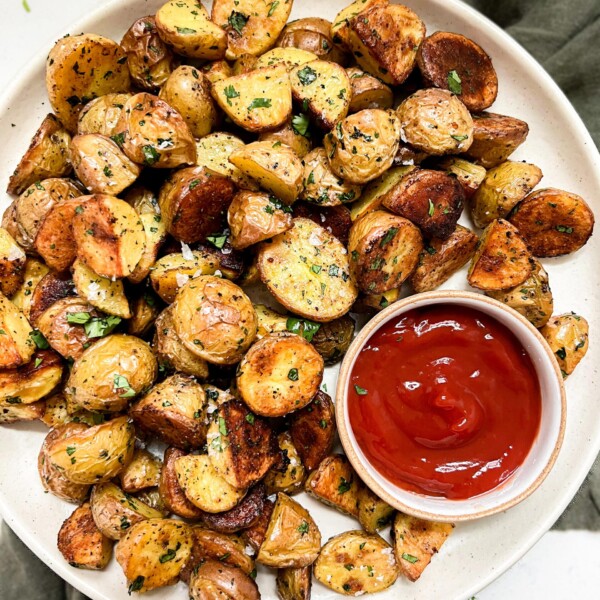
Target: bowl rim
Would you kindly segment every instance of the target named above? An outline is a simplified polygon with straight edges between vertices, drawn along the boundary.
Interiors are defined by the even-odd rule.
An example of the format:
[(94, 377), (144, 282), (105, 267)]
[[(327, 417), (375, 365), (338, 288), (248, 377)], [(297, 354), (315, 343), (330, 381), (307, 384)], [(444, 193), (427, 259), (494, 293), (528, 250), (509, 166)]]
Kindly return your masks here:
[[(354, 339), (343, 360), (340, 368), (335, 397), (335, 414), (338, 434), (346, 456), (362, 481), (383, 500), (396, 509), (415, 517), (431, 521), (452, 523), (479, 519), (503, 512), (520, 503), (528, 497), (540, 486), (555, 464), (564, 440), (567, 413), (566, 394), (562, 373), (552, 350), (538, 329), (520, 313), (501, 302), (482, 294), (468, 291), (444, 290), (414, 294), (392, 304), (377, 314), (366, 323)], [(466, 300), (489, 305), (501, 310), (512, 319), (520, 322), (537, 342), (548, 358), (559, 387), (560, 399), (560, 421), (558, 434), (549, 458), (534, 480), (524, 491), (500, 504), (485, 509), (453, 515), (440, 514), (418, 508), (400, 500), (383, 488), (371, 474), (374, 467), (365, 464), (359, 457), (350, 438), (351, 427), (346, 416), (347, 412), (347, 385), (356, 356), (361, 350), (372, 334), (394, 316), (407, 311), (413, 304), (431, 300), (435, 301), (446, 300), (452, 302), (456, 300)], [(415, 498), (419, 498), (420, 494), (414, 493)], [(530, 458), (528, 454), (524, 462)]]

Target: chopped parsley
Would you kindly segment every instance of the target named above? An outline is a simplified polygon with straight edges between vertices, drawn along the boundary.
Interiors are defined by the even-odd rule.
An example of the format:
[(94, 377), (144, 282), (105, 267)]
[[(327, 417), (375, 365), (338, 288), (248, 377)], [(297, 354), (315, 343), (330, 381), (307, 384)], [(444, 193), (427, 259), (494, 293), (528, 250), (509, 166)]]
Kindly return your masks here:
[(348, 480), (343, 477), (340, 478), (340, 483), (338, 486), (337, 490), (339, 494), (343, 494), (347, 492), (351, 489), (352, 485), (352, 479)]
[(309, 532), (309, 523), (305, 520), (303, 520), (301, 524), (297, 527), (297, 531), (303, 535), (304, 535)]
[(192, 34), (196, 33), (196, 30), (191, 28), (185, 27), (179, 27), (177, 26), (175, 27), (178, 33), (185, 35)]
[(429, 203), (428, 214), (431, 217), (433, 217), (435, 212), (435, 206), (431, 199), (429, 199), (428, 202)]
[(120, 398), (133, 398), (136, 394), (135, 390), (131, 387), (126, 377), (119, 374), (115, 374), (113, 379), (115, 392), (117, 392)]
[(310, 122), (307, 115), (301, 113), (292, 118), (292, 128), (296, 134), (300, 135), (304, 137), (310, 138), (309, 128)]
[(242, 32), (248, 21), (249, 17), (248, 17), (242, 13), (235, 11), (233, 11), (228, 18), (228, 22), (231, 27), (241, 36)]
[(562, 233), (571, 234), (573, 233), (573, 227), (561, 225), (557, 225), (555, 228), (558, 232)]
[(453, 70), (448, 73), (448, 87), (450, 91), (454, 94), (459, 95), (462, 93), (462, 87), (461, 83), (462, 83), (461, 79), (456, 70)]
[(232, 105), (231, 99), (240, 97), (240, 93), (235, 89), (233, 85), (230, 85), (225, 88), (224, 89), (224, 94), (226, 98), (227, 103), (229, 106), (233, 106)]
[(391, 227), (386, 233), (384, 237), (382, 239), (380, 243), (380, 247), (383, 248), (390, 242), (391, 242), (398, 232), (399, 229), (396, 227)]
[(145, 577), (140, 575), (136, 577), (130, 585), (128, 589), (128, 593), (131, 594), (132, 592), (136, 592), (140, 590), (143, 586), (145, 581)]
[(248, 107), (248, 111), (250, 111), (259, 108), (270, 108), (271, 106), (271, 100), (267, 98), (254, 98)]
[(36, 329), (31, 331), (29, 335), (32, 340), (35, 344), (37, 348), (42, 350), (49, 348), (49, 344), (42, 332)]
[(293, 368), (291, 369), (290, 369), (287, 376), (289, 380), (294, 381), (298, 381), (299, 377), (299, 373), (297, 368)]
[(412, 555), (407, 553), (403, 553), (401, 557), (405, 560), (412, 564), (416, 563), (419, 559), (416, 557)]
[(222, 435), (228, 435), (228, 432), (225, 420), (223, 417), (219, 417), (218, 420), (219, 429), (219, 433)]
[(276, 0), (270, 3), (270, 7), (267, 16), (270, 17), (271, 17), (277, 8), (280, 3), (280, 1), (278, 0)]
[(314, 336), (319, 330), (321, 326), (320, 324), (307, 320), (294, 317), (288, 317), (286, 324), (286, 329), (291, 332), (300, 335), (309, 342), (311, 342)]
[(317, 78), (317, 72), (308, 65), (307, 65), (297, 72), (297, 76), (300, 81), (304, 86), (309, 85), (314, 82)]
[(216, 247), (216, 248), (221, 249), (223, 248), (227, 241), (228, 236), (225, 234), (218, 234), (220, 235), (215, 235), (207, 236), (207, 241), (209, 242)]
[(368, 394), (368, 390), (356, 384), (355, 383), (354, 387), (357, 394), (363, 396)]
[(147, 166), (151, 166), (155, 164), (160, 158), (160, 153), (151, 145), (145, 145), (142, 147), (142, 151), (144, 158), (144, 162)]
[(245, 416), (245, 420), (251, 425), (253, 425), (255, 421), (255, 417), (254, 414), (250, 413), (249, 413)]

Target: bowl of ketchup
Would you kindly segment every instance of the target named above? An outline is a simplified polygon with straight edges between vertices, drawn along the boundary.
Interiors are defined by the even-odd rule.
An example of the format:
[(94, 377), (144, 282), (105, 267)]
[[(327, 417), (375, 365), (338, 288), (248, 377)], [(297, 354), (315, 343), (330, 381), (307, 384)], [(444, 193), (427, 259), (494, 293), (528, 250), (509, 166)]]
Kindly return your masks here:
[(562, 376), (553, 354), (540, 333), (522, 315), (496, 300), (470, 292), (443, 291), (416, 295), (393, 304), (370, 320), (355, 338), (342, 363), (336, 393), (336, 416), (341, 442), (352, 465), (366, 484), (381, 498), (399, 510), (424, 519), (452, 522), (479, 518), (506, 510), (525, 499), (541, 484), (555, 462), (562, 443), (566, 418), (566, 400)]

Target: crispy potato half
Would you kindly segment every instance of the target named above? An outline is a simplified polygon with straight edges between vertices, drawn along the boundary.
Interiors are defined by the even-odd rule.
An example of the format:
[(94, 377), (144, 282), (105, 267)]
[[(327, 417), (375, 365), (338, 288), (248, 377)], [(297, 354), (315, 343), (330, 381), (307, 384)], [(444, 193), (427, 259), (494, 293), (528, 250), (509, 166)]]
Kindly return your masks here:
[(189, 582), (189, 596), (191, 600), (203, 600), (210, 598), (245, 600), (260, 600), (261, 596), (257, 585), (253, 579), (242, 570), (234, 566), (225, 563), (220, 559), (206, 558), (191, 574)]
[(350, 113), (358, 112), (365, 109), (372, 109), (376, 108), (386, 110), (392, 108), (394, 100), (393, 92), (390, 87), (385, 84), (377, 78), (355, 67), (346, 70), (351, 86), (351, 99), (349, 109)]
[(324, 361), (314, 347), (302, 337), (294, 333), (280, 332), (267, 335), (253, 345), (244, 357), (238, 368), (236, 381), (237, 389), (244, 401), (252, 411), (264, 416), (277, 417), (302, 408), (308, 404), (318, 391), (323, 375)]
[(311, 342), (315, 348), (323, 358), (326, 365), (334, 364), (340, 361), (348, 349), (354, 337), (355, 322), (348, 314), (338, 319), (323, 324), (314, 335)]
[(576, 252), (584, 246), (592, 235), (595, 221), (594, 214), (584, 199), (575, 194), (554, 188), (547, 188), (531, 193), (515, 207), (509, 218), (510, 222), (515, 226), (535, 257), (554, 257)]
[(242, 531), (241, 534), (242, 539), (257, 553), (266, 537), (266, 534), (274, 508), (275, 502), (265, 497), (262, 511), (253, 524)]
[(486, 291), (493, 291), (511, 288), (522, 283), (531, 275), (532, 267), (531, 256), (527, 247), (516, 228), (507, 221), (500, 219), (492, 222), (483, 233), (469, 268), (468, 281), (471, 286)]
[(79, 113), (85, 104), (94, 98), (111, 93), (127, 92), (130, 88), (130, 76), (125, 51), (115, 42), (105, 37), (93, 34), (83, 34), (72, 36), (66, 36), (58, 40), (48, 55), (46, 66), (46, 83), (49, 99), (54, 112), (66, 129), (72, 133), (76, 131)]
[(344, 49), (349, 49), (349, 23), (350, 19), (358, 15), (359, 13), (376, 4), (387, 4), (387, 0), (355, 0), (339, 12), (333, 21), (331, 26), (330, 33), (334, 43)]
[(278, 570), (276, 580), (277, 592), (282, 600), (310, 600), (311, 596), (312, 580), (312, 566), (300, 568), (284, 568)]
[(68, 152), (71, 139), (69, 132), (65, 129), (55, 115), (49, 113), (44, 119), (31, 141), (29, 146), (10, 178), (6, 191), (11, 194), (20, 194), (36, 182), (49, 178), (57, 178), (66, 177), (72, 170)]
[(324, 545), (314, 565), (314, 576), (321, 583), (338, 593), (349, 596), (354, 596), (366, 593), (374, 593), (388, 588), (395, 582), (398, 576), (398, 569), (393, 553), (392, 547), (382, 538), (378, 535), (355, 530), (346, 532), (333, 537)]
[(25, 273), (26, 257), (25, 253), (6, 229), (0, 227), (0, 292), (6, 296), (12, 296), (18, 291), (24, 280)]
[(272, 242), (261, 247), (258, 262), (261, 279), (279, 302), (294, 313), (319, 322), (326, 322), (344, 315), (350, 308), (357, 296), (358, 292), (349, 275), (349, 265), (347, 252), (339, 240), (311, 220), (303, 218), (295, 218), (292, 229), (273, 238)]
[(28, 363), (31, 359), (34, 353), (36, 347), (34, 342), (30, 335), (32, 333), (32, 329), (28, 321), (21, 311), (7, 298), (0, 292), (0, 369), (15, 368)]
[(108, 93), (92, 100), (85, 105), (79, 114), (77, 129), (77, 133), (81, 135), (96, 133), (110, 137), (116, 134), (119, 121), (126, 102), (133, 95), (130, 93)]
[(541, 330), (542, 334), (555, 354), (564, 378), (572, 373), (588, 351), (589, 326), (586, 319), (574, 313), (560, 315), (553, 316)]

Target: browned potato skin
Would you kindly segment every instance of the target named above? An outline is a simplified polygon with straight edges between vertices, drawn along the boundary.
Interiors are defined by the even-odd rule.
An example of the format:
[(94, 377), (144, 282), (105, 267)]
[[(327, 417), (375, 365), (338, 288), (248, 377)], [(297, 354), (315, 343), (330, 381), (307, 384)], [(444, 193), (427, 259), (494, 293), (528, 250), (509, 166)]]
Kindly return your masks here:
[(189, 167), (174, 172), (161, 188), (159, 196), (159, 205), (169, 233), (176, 239), (186, 243), (205, 242), (207, 236), (222, 231), (225, 225), (227, 210), (233, 199), (236, 188), (229, 178), (215, 174), (203, 167)]
[(18, 223), (16, 217), (16, 201), (13, 201), (6, 209), (3, 213), (0, 226), (6, 230), (19, 244), (23, 249), (25, 245), (20, 234)]
[(239, 568), (208, 557), (192, 574), (190, 578), (189, 591), (190, 600), (232, 599), (239, 600), (260, 600), (261, 596), (256, 583), (245, 573)]
[(484, 112), (480, 114), (473, 115), (473, 142), (465, 154), (487, 169), (494, 167), (503, 162), (524, 142), (527, 137), (529, 130), (528, 124), (521, 120), (511, 117), (489, 112)]
[(294, 445), (301, 459), (302, 463), (308, 472), (314, 471), (329, 454), (334, 446), (336, 428), (335, 423), (334, 405), (329, 395), (319, 390), (315, 397), (309, 405), (293, 414), (290, 427), (290, 434)]
[(58, 548), (65, 559), (71, 566), (84, 569), (101, 570), (108, 564), (112, 555), (112, 540), (103, 535), (97, 527), (93, 519), (90, 504), (86, 502), (77, 508), (63, 523), (58, 534)]
[(295, 132), (290, 121), (289, 121), (278, 129), (272, 131), (264, 132), (259, 135), (258, 141), (270, 141), (274, 143), (280, 142), (291, 147), (294, 152), (302, 159), (309, 153), (312, 148), (312, 143), (310, 139)]
[(554, 257), (576, 252), (584, 246), (592, 235), (595, 221), (594, 214), (584, 199), (575, 194), (553, 188), (549, 188), (533, 192), (518, 204), (509, 217), (509, 221), (517, 228), (535, 257)]
[(144, 449), (136, 448), (132, 460), (119, 475), (122, 490), (129, 493), (134, 493), (152, 487), (158, 486), (160, 482), (160, 476), (162, 468), (162, 461)]
[(174, 465), (176, 460), (187, 453), (175, 447), (170, 447), (165, 450), (159, 485), (159, 493), (167, 509), (171, 512), (181, 517), (188, 519), (199, 519), (204, 515), (203, 511), (190, 502), (186, 496), (178, 481)]
[(481, 47), (470, 39), (460, 34), (438, 31), (425, 39), (419, 48), (417, 55), (417, 63), (427, 85), (449, 90), (449, 73), (455, 71), (461, 81), (461, 92), (458, 96), (471, 112), (478, 112), (486, 109), (495, 101), (498, 91), (498, 78), (490, 58)]
[(41, 279), (33, 291), (32, 296), (29, 313), (29, 319), (32, 325), (36, 326), (38, 320), (41, 315), (57, 301), (67, 297), (76, 295), (75, 288), (69, 272), (64, 272), (58, 273), (51, 270)]
[(334, 44), (331, 35), (331, 22), (325, 19), (316, 17), (310, 17), (296, 20), (286, 25), (279, 38), (276, 45), (283, 48), (288, 47), (292, 47), (311, 52), (319, 57), (319, 59), (338, 63), (342, 66), (346, 66), (349, 60), (348, 54), (339, 46)]
[(313, 221), (322, 227), (334, 236), (345, 246), (347, 246), (350, 229), (352, 225), (352, 220), (350, 214), (350, 210), (344, 206), (320, 206), (313, 203), (300, 201), (295, 203), (293, 207), (293, 218), (301, 217), (309, 219)]
[(257, 552), (264, 541), (270, 520), (274, 509), (275, 503), (267, 498), (264, 502), (264, 507), (262, 512), (254, 523), (242, 531), (241, 535), (245, 542)]
[(154, 91), (163, 85), (175, 67), (177, 61), (171, 49), (165, 44), (157, 33), (154, 15), (150, 15), (136, 20), (127, 31), (121, 41), (121, 48), (127, 53), (127, 63), (131, 77), (136, 86), (143, 90)]
[(37, 181), (53, 177), (59, 178), (68, 176), (72, 169), (69, 158), (68, 148), (71, 137), (54, 114), (48, 114), (33, 137), (27, 150), (9, 180), (7, 190), (8, 194), (20, 194)]
[(386, 194), (382, 204), (392, 212), (408, 219), (418, 226), (426, 238), (436, 237), (443, 240), (448, 238), (454, 230), (463, 209), (465, 198), (464, 191), (458, 180), (440, 171), (425, 169), (415, 169), (404, 177), (391, 193)]
[(589, 326), (587, 320), (574, 313), (553, 316), (550, 320), (540, 331), (555, 355), (564, 378), (571, 374), (587, 352), (589, 343)]
[(283, 600), (310, 600), (311, 596), (312, 578), (312, 566), (298, 568), (289, 568), (279, 569), (277, 573), (276, 583), (279, 596)]
[(419, 258), (419, 264), (411, 276), (410, 281), (416, 293), (420, 293), (434, 290), (440, 286), (469, 261), (475, 252), (478, 238), (472, 231), (458, 224), (453, 233), (446, 240), (434, 239), (429, 241)]
[(351, 100), (349, 109), (349, 113), (359, 112), (361, 110), (375, 108), (384, 109), (389, 109), (393, 107), (394, 97), (391, 88), (373, 76), (355, 67), (347, 69), (347, 73), (350, 80), (351, 88)]

